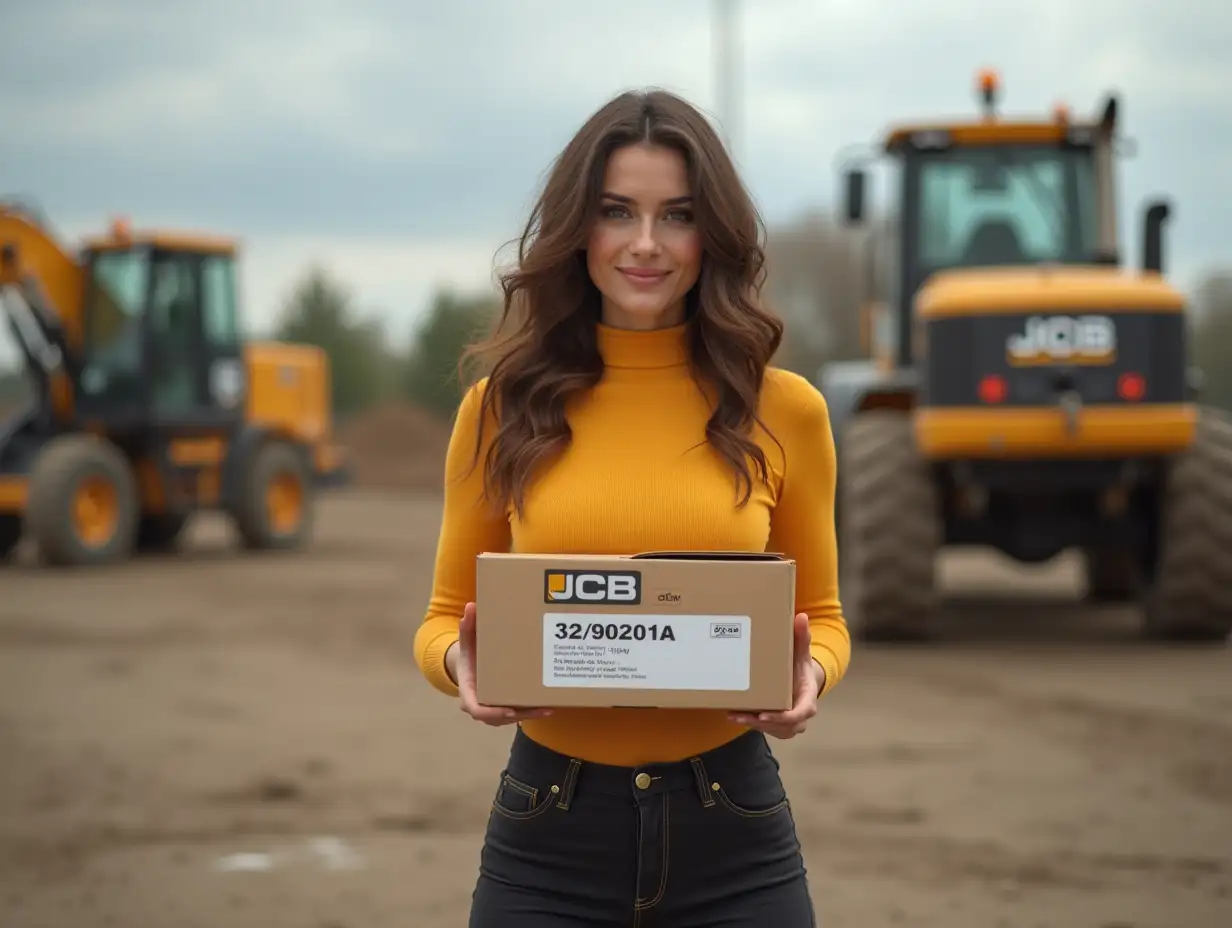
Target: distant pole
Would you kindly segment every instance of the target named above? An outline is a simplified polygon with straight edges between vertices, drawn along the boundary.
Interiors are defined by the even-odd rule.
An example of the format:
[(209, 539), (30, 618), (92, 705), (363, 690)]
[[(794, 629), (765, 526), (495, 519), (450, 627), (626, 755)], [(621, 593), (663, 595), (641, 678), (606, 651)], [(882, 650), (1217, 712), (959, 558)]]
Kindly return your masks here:
[(738, 157), (739, 123), (737, 94), (738, 90), (737, 9), (738, 0), (713, 0), (714, 9), (713, 32), (715, 59), (715, 77), (718, 114), (733, 158)]

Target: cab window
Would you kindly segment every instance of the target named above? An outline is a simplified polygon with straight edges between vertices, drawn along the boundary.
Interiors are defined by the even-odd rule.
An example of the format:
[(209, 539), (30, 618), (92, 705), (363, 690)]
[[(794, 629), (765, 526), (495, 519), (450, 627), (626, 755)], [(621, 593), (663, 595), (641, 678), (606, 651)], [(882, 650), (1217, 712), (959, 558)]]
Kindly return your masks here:
[(208, 255), (202, 261), (203, 311), (203, 325), (205, 341), (214, 346), (231, 346), (240, 341), (235, 268), (234, 258), (229, 255)]
[(918, 245), (921, 266), (928, 271), (951, 267), (1031, 264), (1043, 262), (1082, 263), (1092, 260), (1097, 245), (1095, 175), (1090, 151), (1056, 145), (957, 148), (924, 156), (919, 168), (920, 194)]

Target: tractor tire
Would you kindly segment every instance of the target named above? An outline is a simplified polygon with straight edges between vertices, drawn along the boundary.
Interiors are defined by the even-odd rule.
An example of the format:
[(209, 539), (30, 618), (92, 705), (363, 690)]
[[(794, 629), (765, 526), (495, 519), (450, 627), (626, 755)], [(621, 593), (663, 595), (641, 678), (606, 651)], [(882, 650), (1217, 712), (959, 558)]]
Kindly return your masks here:
[(21, 517), (14, 514), (0, 514), (0, 563), (6, 562), (11, 558), (21, 539), (23, 530)]
[(874, 410), (857, 415), (847, 427), (840, 444), (839, 491), (842, 516), (839, 526), (842, 602), (853, 634), (868, 641), (918, 641), (932, 637), (940, 600), (936, 584), (936, 556), (941, 544), (941, 518), (937, 491), (928, 463), (918, 454), (910, 414), (888, 410)]
[(1134, 601), (1138, 587), (1137, 565), (1132, 551), (1125, 548), (1090, 548), (1085, 551), (1086, 600), (1093, 603), (1118, 603)]
[(1192, 445), (1171, 464), (1162, 496), (1159, 524), (1158, 561), (1154, 581), (1144, 601), (1144, 632), (1149, 639), (1223, 642), (1232, 634), (1232, 419), (1223, 411), (1201, 406)]
[(128, 460), (120, 450), (109, 441), (85, 434), (71, 434), (55, 438), (44, 448), (35, 463), (31, 476), (26, 526), (44, 561), (54, 566), (99, 566), (119, 563), (129, 558), (134, 548), (140, 505), (136, 479)]
[(281, 441), (271, 441), (260, 448), (249, 461), (248, 469), (243, 478), (240, 497), (233, 514), (244, 547), (255, 550), (288, 550), (302, 547), (311, 536), (315, 518), (315, 488), (309, 467), (302, 452), (292, 445)]
[(189, 514), (160, 513), (142, 516), (137, 524), (136, 549), (144, 553), (163, 553), (175, 550), (189, 520)]

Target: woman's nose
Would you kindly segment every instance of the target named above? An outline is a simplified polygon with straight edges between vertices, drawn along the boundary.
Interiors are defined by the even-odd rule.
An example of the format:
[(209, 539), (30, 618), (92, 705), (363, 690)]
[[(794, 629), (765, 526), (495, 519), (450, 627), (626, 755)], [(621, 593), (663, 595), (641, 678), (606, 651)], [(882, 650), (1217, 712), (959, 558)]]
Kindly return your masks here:
[(631, 249), (638, 254), (651, 254), (658, 250), (659, 243), (655, 233), (656, 229), (653, 220), (643, 223), (639, 228)]

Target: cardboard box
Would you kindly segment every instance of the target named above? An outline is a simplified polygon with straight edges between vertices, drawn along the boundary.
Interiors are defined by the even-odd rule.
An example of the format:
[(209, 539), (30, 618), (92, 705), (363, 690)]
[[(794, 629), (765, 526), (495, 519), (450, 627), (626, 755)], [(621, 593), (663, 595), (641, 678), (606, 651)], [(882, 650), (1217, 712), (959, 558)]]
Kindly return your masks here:
[(793, 627), (796, 563), (777, 554), (756, 552), (649, 552), (631, 556), (481, 554), (477, 559), (477, 696), (482, 704), (515, 707), (668, 707), (770, 711), (790, 709), (793, 702)]

